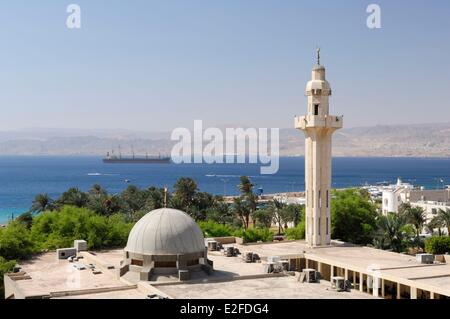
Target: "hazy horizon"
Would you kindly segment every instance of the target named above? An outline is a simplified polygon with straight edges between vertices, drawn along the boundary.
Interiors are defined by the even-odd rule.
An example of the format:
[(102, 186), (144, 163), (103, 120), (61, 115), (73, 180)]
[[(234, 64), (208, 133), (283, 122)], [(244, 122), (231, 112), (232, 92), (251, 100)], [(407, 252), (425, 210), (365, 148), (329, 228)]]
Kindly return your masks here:
[[(328, 0), (317, 3), (301, 1), (213, 1), (199, 0), (188, 2), (177, 0), (169, 2), (135, 0), (132, 4), (120, 1), (72, 1), (81, 7), (81, 30), (71, 30), (66, 27), (66, 8), (69, 3), (56, 0), (33, 2), (19, 0), (12, 3), (0, 3), (1, 36), (3, 40), (0, 104), (4, 107), (0, 122), (1, 132), (29, 129), (124, 130), (152, 132), (165, 132), (177, 127), (191, 128), (195, 119), (203, 120), (206, 126), (242, 126), (292, 128), (294, 115), (306, 113), (305, 83), (309, 80), (317, 44), (322, 48), (322, 57), (333, 92), (330, 104), (330, 113), (345, 116), (345, 128), (370, 127), (380, 125), (414, 125), (450, 122), (449, 58), (450, 39), (450, 3), (444, 0), (428, 1), (365, 1), (339, 2)], [(382, 29), (372, 29), (366, 27), (366, 8), (371, 2), (381, 6)]]

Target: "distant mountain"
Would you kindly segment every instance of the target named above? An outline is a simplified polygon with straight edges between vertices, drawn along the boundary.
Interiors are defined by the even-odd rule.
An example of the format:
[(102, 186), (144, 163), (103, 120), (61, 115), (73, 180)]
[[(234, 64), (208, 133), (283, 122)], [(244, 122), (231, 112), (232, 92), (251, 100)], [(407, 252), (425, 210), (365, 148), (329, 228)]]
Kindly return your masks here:
[[(117, 150), (120, 144), (123, 154), (130, 154), (132, 146), (136, 154), (169, 154), (175, 142), (170, 140), (170, 132), (142, 132), (127, 130), (91, 130), (69, 129), (28, 129), (19, 131), (0, 132), (0, 155), (104, 155), (113, 149)], [(377, 156), (416, 157), (450, 157), (450, 123), (442, 123), (438, 124), (427, 124), (349, 128), (341, 130), (335, 133), (333, 141), (333, 156), (364, 156), (373, 157)], [(304, 155), (304, 134), (294, 129), (280, 129), (280, 154), (284, 156), (291, 156)]]

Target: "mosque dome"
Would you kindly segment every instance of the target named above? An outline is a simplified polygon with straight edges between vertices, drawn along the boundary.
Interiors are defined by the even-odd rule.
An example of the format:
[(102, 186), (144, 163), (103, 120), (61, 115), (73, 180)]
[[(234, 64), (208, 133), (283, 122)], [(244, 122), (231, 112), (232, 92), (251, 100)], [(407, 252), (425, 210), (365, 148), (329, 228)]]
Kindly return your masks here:
[(163, 208), (149, 212), (137, 222), (130, 232), (125, 250), (127, 252), (145, 255), (179, 255), (203, 252), (205, 251), (205, 246), (203, 233), (195, 221), (185, 213), (179, 210), (167, 208)]

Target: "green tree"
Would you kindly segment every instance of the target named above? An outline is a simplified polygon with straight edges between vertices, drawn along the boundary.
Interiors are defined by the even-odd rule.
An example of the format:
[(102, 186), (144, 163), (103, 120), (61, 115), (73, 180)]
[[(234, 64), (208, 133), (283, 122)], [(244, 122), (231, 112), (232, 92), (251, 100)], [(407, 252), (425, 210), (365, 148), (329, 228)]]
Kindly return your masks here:
[(249, 220), (251, 212), (251, 210), (247, 202), (241, 197), (237, 197), (239, 198), (235, 198), (233, 204), (232, 209), (234, 213), (242, 222), (244, 228), (248, 230), (249, 224)]
[(253, 188), (254, 186), (248, 176), (241, 176), (240, 179), (239, 189), (242, 195), (247, 195), (251, 193), (253, 193)]
[(416, 242), (417, 248), (420, 248), (420, 234), (422, 231), (426, 223), (426, 213), (423, 208), (419, 207), (410, 207), (405, 211), (404, 215), (406, 218), (407, 222), (414, 226), (416, 238), (415, 240)]
[(35, 245), (30, 236), (30, 232), (24, 224), (14, 221), (9, 223), (7, 227), (2, 229), (0, 227), (0, 256), (1, 256), (8, 260), (17, 260), (27, 258), (36, 251)]
[(164, 207), (165, 190), (160, 188), (150, 187), (147, 191), (147, 197), (146, 206), (149, 211), (162, 208)]
[(442, 228), (445, 227), (445, 226), (442, 220), (439, 216), (436, 216), (432, 218), (425, 226), (431, 234), (434, 234), (434, 230), (437, 229), (438, 231), (438, 236), (442, 236)]
[(438, 212), (438, 217), (441, 221), (445, 228), (446, 227), (447, 229), (447, 234), (450, 235), (450, 209), (442, 210), (444, 209), (439, 209)]
[(331, 203), (332, 238), (338, 239), (356, 244), (367, 244), (372, 242), (373, 238), (373, 234), (376, 228), (376, 219), (378, 215), (375, 206), (361, 195), (359, 192), (353, 189), (349, 189), (341, 191), (333, 191), (333, 195)]
[(33, 216), (31, 212), (27, 212), (20, 215), (16, 218), (16, 221), (24, 225), (29, 229), (31, 227), (33, 219)]
[(198, 188), (196, 182), (191, 178), (181, 178), (174, 184), (174, 190), (173, 197), (178, 199), (182, 206), (184, 211), (187, 211), (193, 204), (196, 193), (197, 195)]
[(85, 193), (81, 191), (77, 188), (70, 188), (70, 189), (63, 193), (59, 199), (57, 201), (58, 206), (63, 206), (67, 205), (74, 206), (81, 208), (82, 207), (86, 207), (89, 201), (89, 199), (88, 194)]
[(79, 239), (87, 240), (89, 248), (97, 249), (114, 246), (125, 246), (128, 234), (133, 224), (126, 222), (123, 215), (101, 216), (86, 208), (80, 208), (72, 206), (64, 206), (59, 212), (44, 212), (35, 218), (31, 230), (31, 238), (39, 247), (39, 249), (55, 249), (72, 245), (74, 240)]
[(39, 213), (43, 211), (49, 210), (53, 210), (55, 208), (54, 206), (54, 202), (50, 197), (48, 194), (40, 194), (36, 195), (32, 203), (32, 205), (30, 209), (30, 212), (35, 213)]
[(379, 216), (377, 224), (377, 229), (376, 236), (374, 240), (374, 243), (377, 248), (384, 249), (390, 249), (396, 252), (400, 252), (404, 250), (407, 246), (408, 236), (407, 227), (406, 229), (407, 224), (405, 216), (394, 213), (390, 213), (386, 216)]
[(146, 192), (133, 185), (129, 185), (120, 195), (120, 200), (122, 208), (121, 209), (127, 216), (131, 216), (135, 213), (140, 211), (145, 210), (147, 202), (147, 196)]
[(89, 191), (89, 194), (94, 195), (101, 195), (106, 196), (108, 194), (106, 190), (100, 185), (98, 184), (94, 184)]
[(258, 209), (253, 213), (252, 218), (256, 223), (256, 227), (270, 228), (272, 224), (272, 222), (274, 218), (274, 214), (272, 209)]
[(232, 224), (233, 222), (233, 213), (228, 204), (222, 201), (218, 201), (214, 206), (207, 209), (206, 214), (206, 220), (210, 220), (216, 223), (223, 224)]

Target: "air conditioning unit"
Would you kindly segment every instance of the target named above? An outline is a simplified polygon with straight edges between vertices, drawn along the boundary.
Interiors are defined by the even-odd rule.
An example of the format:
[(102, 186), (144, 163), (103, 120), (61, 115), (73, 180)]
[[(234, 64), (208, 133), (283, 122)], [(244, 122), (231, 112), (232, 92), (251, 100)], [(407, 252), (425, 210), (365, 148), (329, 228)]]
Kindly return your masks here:
[(276, 263), (281, 261), (279, 260), (281, 260), (279, 256), (269, 256), (268, 258), (267, 256), (267, 261), (270, 263)]
[(308, 283), (313, 283), (317, 282), (318, 278), (315, 269), (305, 269), (304, 268), (303, 273), (305, 273), (305, 281)]
[(341, 277), (332, 277), (331, 279), (331, 283), (332, 289), (334, 289), (339, 292), (346, 291), (346, 285), (345, 278)]
[(419, 263), (426, 264), (433, 264), (434, 262), (434, 255), (430, 254), (418, 254), (417, 253), (416, 258)]

